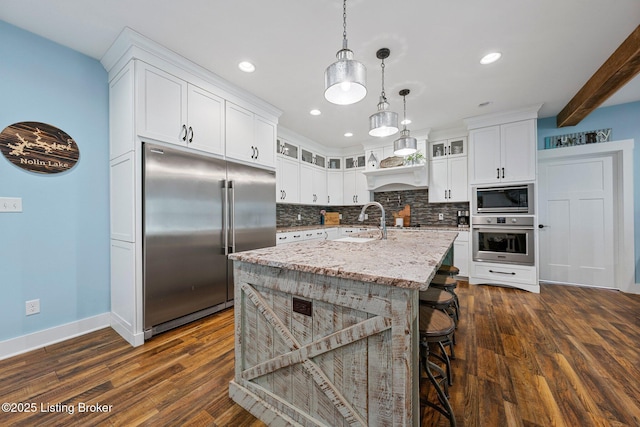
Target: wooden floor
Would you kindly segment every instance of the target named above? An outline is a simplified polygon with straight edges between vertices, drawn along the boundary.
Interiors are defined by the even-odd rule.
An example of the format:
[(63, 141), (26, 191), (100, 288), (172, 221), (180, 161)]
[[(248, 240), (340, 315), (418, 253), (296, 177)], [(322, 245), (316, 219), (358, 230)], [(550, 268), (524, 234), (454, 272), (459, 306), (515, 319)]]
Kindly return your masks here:
[[(458, 289), (462, 310), (461, 322), (457, 331), (456, 358), (453, 362), (454, 383), (450, 390), (452, 403), (459, 426), (640, 426), (640, 296), (599, 289), (542, 285), (540, 294), (489, 286), (470, 286), (462, 282)], [(161, 335), (136, 348), (131, 347), (109, 328), (0, 362), (0, 402), (12, 403), (16, 412), (0, 412), (0, 426), (69, 425), (145, 425), (260, 426), (264, 425), (230, 400), (227, 386), (233, 374), (233, 309)], [(430, 409), (425, 415), (422, 426), (447, 426), (447, 420)], [(99, 406), (81, 408), (82, 404)]]

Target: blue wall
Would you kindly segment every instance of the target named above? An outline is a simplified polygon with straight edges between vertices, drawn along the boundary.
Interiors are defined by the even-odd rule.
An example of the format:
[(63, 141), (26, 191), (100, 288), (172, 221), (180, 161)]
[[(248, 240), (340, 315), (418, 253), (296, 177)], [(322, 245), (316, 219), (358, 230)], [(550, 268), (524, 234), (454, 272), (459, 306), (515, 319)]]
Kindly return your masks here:
[[(0, 197), (22, 197), (23, 213), (0, 213), (0, 337), (0, 341), (53, 327), (110, 311), (109, 273), (108, 88), (107, 73), (98, 61), (8, 24), (0, 20), (0, 130), (16, 122), (27, 121), (44, 122), (59, 128), (75, 139), (80, 151), (80, 160), (71, 171), (50, 175), (32, 173), (16, 167), (0, 154)], [(25, 317), (25, 301), (38, 298), (41, 302), (41, 313)]]
[(631, 139), (635, 141), (634, 148), (634, 223), (635, 233), (634, 238), (635, 246), (636, 284), (640, 277), (640, 151), (635, 145), (640, 142), (640, 102), (631, 103), (601, 108), (594, 111), (576, 126), (559, 128), (556, 127), (556, 117), (538, 119), (538, 149), (544, 149), (544, 137), (607, 128), (612, 128), (610, 141), (615, 141), (627, 139)]

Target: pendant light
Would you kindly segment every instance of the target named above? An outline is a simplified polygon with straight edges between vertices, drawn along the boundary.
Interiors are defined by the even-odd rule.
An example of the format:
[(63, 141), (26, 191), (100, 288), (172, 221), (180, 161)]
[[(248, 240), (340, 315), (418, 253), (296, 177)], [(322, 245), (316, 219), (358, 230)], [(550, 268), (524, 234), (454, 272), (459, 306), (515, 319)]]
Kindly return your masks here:
[(340, 105), (347, 105), (355, 103), (363, 99), (367, 95), (366, 82), (366, 69), (363, 64), (353, 59), (354, 56), (352, 51), (348, 49), (347, 44), (346, 19), (346, 0), (343, 0), (343, 48), (336, 53), (337, 61), (330, 65), (325, 71), (325, 97), (329, 102)]
[(415, 153), (417, 150), (417, 142), (416, 138), (410, 136), (410, 131), (406, 127), (406, 96), (410, 93), (410, 89), (403, 89), (398, 93), (403, 97), (404, 109), (404, 118), (403, 122), (404, 123), (403, 129), (401, 133), (401, 137), (394, 141), (394, 154), (400, 156), (406, 156)]
[(382, 78), (382, 89), (378, 106), (378, 112), (369, 117), (370, 126), (369, 135), (376, 137), (384, 137), (392, 135), (398, 132), (398, 114), (388, 110), (389, 104), (387, 101), (384, 88), (384, 75), (385, 67), (384, 60), (389, 57), (390, 51), (387, 47), (377, 50), (376, 57), (381, 60)]

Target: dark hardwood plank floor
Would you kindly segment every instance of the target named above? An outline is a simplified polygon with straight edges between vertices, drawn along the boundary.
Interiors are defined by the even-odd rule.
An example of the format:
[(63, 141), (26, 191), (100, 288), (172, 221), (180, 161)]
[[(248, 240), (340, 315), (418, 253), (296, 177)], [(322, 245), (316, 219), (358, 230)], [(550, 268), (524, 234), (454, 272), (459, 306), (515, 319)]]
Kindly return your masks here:
[[(471, 286), (462, 281), (458, 289), (462, 310), (453, 364), (454, 385), (450, 388), (452, 406), (459, 426), (640, 426), (640, 295), (631, 295), (603, 289), (542, 285), (540, 294), (489, 286)], [(132, 348), (113, 331), (108, 328), (25, 354), (0, 361), (0, 403), (13, 403), (17, 412), (0, 411), (0, 425), (23, 426), (41, 425), (116, 426), (148, 425), (257, 426), (264, 425), (228, 398), (228, 383), (233, 375), (233, 313), (231, 309), (158, 336), (137, 348)], [(448, 422), (435, 411), (425, 410), (422, 426), (447, 426)], [(81, 403), (95, 406), (82, 409)]]

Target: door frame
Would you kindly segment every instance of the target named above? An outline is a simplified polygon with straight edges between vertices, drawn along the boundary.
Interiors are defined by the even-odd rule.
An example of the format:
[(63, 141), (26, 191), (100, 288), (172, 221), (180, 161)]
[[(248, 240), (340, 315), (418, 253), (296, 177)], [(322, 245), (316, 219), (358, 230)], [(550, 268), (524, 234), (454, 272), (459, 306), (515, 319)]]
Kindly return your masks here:
[[(610, 142), (538, 151), (538, 164), (564, 159), (575, 159), (609, 155), (612, 157), (614, 186), (613, 190), (614, 218), (614, 250), (615, 288), (624, 292), (640, 294), (640, 284), (635, 283), (635, 252), (634, 203), (633, 159), (634, 139)], [(624, 249), (629, 247), (634, 248), (631, 252)]]

